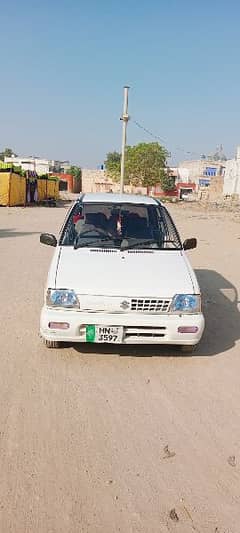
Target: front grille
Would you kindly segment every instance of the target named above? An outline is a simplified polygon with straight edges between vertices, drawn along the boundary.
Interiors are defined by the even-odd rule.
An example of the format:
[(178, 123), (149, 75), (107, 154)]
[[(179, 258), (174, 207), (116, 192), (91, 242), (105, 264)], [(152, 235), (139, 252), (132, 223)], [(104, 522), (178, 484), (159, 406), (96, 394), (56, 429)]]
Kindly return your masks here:
[(77, 294), (80, 302), (80, 310), (88, 312), (97, 313), (126, 314), (124, 313), (141, 314), (166, 314), (170, 311), (171, 299), (140, 298), (122, 297), (97, 296)]
[(132, 340), (141, 338), (146, 340), (151, 338), (154, 339), (161, 338), (165, 337), (166, 333), (166, 327), (148, 327), (144, 326), (134, 327), (129, 326), (131, 327), (126, 327), (124, 332), (125, 334), (125, 339), (128, 340), (126, 339)]
[(152, 313), (166, 313), (169, 311), (171, 300), (169, 299), (132, 299), (131, 302), (131, 311), (139, 312)]

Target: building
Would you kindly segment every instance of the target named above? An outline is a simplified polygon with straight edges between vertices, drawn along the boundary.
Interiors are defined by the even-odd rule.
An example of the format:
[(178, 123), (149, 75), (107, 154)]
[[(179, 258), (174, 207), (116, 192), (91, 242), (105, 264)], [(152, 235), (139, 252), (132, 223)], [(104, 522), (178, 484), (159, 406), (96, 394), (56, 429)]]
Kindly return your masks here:
[(224, 195), (240, 195), (240, 146), (237, 147), (236, 157), (233, 159), (227, 161), (226, 163), (226, 167), (225, 171), (223, 191)]
[(163, 191), (160, 184), (148, 188), (148, 194), (161, 197), (166, 196), (176, 197), (180, 199), (183, 199), (190, 195), (195, 195), (197, 192), (207, 188), (214, 182), (214, 193), (216, 188), (216, 182), (218, 190), (223, 189), (223, 183), (226, 164), (225, 159), (217, 161), (214, 159), (203, 159), (199, 160), (190, 160), (184, 161), (176, 168), (169, 168), (170, 174), (175, 180), (175, 188), (170, 191)]
[(59, 191), (62, 192), (75, 193), (80, 193), (82, 189), (82, 182), (81, 178), (79, 179), (75, 178), (72, 174), (66, 173), (50, 173), (50, 176), (57, 177), (59, 181)]
[(49, 163), (50, 172), (56, 173), (67, 174), (68, 174), (71, 167), (71, 165), (69, 161), (68, 160), (64, 161), (54, 160), (50, 160)]
[(23, 170), (34, 171), (39, 175), (46, 174), (50, 172), (55, 173), (67, 174), (71, 166), (69, 161), (49, 160), (45, 159), (41, 159), (38, 157), (28, 156), (30, 157), (23, 157), (13, 156), (11, 157), (5, 157), (4, 160), (7, 163), (11, 163), (17, 166), (21, 166)]
[(82, 192), (106, 192), (115, 191), (115, 187), (117, 187), (117, 184), (108, 179), (104, 170), (100, 169), (82, 169)]
[(211, 179), (217, 176), (224, 178), (225, 169), (226, 165), (226, 160), (221, 160), (217, 161), (213, 159), (202, 159), (198, 160), (188, 160), (181, 162), (178, 168), (178, 175), (177, 182), (186, 183), (186, 184), (190, 182), (195, 184), (197, 188), (209, 186), (211, 182)]
[(74, 180), (73, 175), (65, 173), (59, 173), (55, 172), (51, 173), (50, 171), (50, 176), (55, 177), (57, 177), (59, 181), (59, 191), (69, 192), (71, 193), (76, 192), (80, 192), (80, 189), (75, 191), (74, 188)]
[(49, 161), (46, 159), (41, 159), (37, 157), (29, 156), (31, 157), (18, 157), (12, 156), (14, 157), (4, 157), (4, 162), (7, 163), (12, 163), (13, 165), (20, 166), (23, 170), (28, 171), (33, 171), (37, 173), (39, 175), (48, 174), (49, 172)]
[[(111, 179), (107, 177), (104, 169), (98, 169), (82, 169), (82, 190), (84, 193), (89, 192), (119, 192), (119, 188), (120, 186), (119, 182), (112, 181)], [(125, 185), (124, 188), (124, 192), (132, 194), (132, 193), (139, 194), (147, 194), (147, 188), (139, 186)]]

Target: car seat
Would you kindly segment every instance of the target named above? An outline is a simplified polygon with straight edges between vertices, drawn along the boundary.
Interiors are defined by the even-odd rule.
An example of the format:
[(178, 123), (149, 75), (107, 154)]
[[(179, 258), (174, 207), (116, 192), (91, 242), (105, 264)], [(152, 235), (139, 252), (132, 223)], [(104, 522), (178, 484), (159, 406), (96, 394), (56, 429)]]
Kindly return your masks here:
[(152, 238), (152, 233), (146, 217), (141, 217), (137, 214), (133, 213), (128, 214), (130, 215), (125, 215), (123, 222), (123, 230), (124, 238), (150, 239)]

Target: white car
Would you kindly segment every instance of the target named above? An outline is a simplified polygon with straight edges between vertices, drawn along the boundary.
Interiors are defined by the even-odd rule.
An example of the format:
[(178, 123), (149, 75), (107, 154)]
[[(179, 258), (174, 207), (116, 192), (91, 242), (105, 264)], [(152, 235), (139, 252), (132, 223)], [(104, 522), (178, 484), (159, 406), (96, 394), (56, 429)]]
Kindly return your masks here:
[(204, 328), (204, 319), (201, 309), (201, 298), (199, 286), (193, 270), (185, 254), (185, 250), (196, 247), (196, 239), (188, 239), (182, 244), (177, 230), (167, 209), (156, 199), (137, 195), (97, 194), (82, 194), (71, 208), (62, 227), (58, 241), (53, 234), (42, 234), (39, 242), (56, 247), (48, 275), (44, 305), (41, 312), (40, 333), (47, 347), (52, 348), (58, 347), (62, 342), (79, 343), (159, 344), (170, 345), (179, 345), (188, 352), (200, 341)]

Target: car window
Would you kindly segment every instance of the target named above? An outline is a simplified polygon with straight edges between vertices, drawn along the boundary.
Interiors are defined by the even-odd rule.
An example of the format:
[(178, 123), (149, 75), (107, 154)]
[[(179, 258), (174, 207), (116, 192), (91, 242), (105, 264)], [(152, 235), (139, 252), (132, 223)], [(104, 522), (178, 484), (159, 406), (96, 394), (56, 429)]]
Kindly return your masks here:
[(181, 242), (178, 233), (170, 216), (165, 207), (156, 205), (136, 204), (84, 203), (78, 202), (74, 207), (71, 212), (63, 229), (60, 239), (60, 244), (64, 246), (69, 246), (82, 247), (91, 245), (111, 248), (132, 247), (155, 249), (181, 249)]
[(165, 207), (161, 206), (159, 210), (160, 224), (164, 226), (164, 241), (165, 245), (164, 247), (169, 249), (174, 248), (179, 249), (177, 248), (182, 248), (181, 241), (180, 237), (173, 221), (169, 213)]

